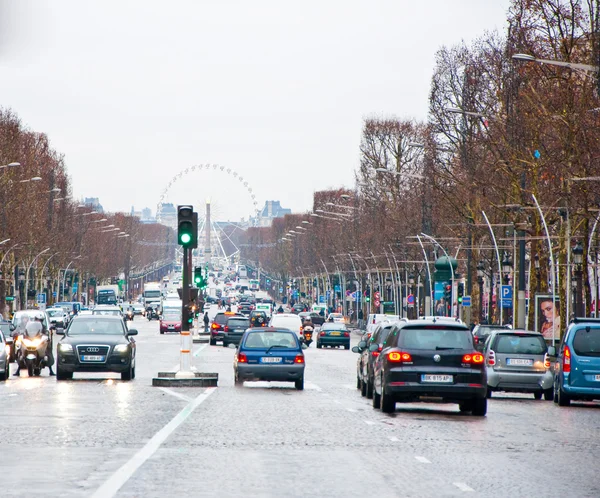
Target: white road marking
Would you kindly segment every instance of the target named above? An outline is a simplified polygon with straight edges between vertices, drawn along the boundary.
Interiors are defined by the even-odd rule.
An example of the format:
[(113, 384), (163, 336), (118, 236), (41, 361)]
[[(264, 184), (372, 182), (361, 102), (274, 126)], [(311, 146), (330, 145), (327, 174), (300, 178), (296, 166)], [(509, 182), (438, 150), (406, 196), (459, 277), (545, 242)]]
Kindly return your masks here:
[(346, 408), (346, 410), (352, 413), (357, 413), (357, 410), (350, 408)]
[(189, 416), (192, 412), (214, 392), (217, 388), (206, 388), (208, 389), (190, 402), (166, 425), (159, 431), (127, 462), (111, 475), (105, 483), (100, 486), (92, 496), (92, 498), (112, 498), (119, 490), (131, 477), (157, 450), (162, 444)]
[(168, 388), (163, 387), (159, 387), (159, 389), (166, 393), (183, 400), (189, 402), (193, 399), (180, 393), (174, 391)]
[(420, 462), (422, 463), (429, 464), (432, 462), (427, 459), (427, 458), (420, 456), (415, 456), (415, 459)]
[(466, 484), (461, 482), (455, 482), (452, 484), (462, 491), (467, 492), (472, 492), (475, 490)]
[(367, 420), (363, 421), (368, 425), (375, 425), (376, 423), (377, 422)]
[(307, 381), (305, 381), (304, 386), (305, 389), (311, 390), (315, 390), (319, 392), (322, 392), (322, 388), (321, 388), (317, 385), (311, 382)]
[(396, 437), (390, 437), (390, 439), (389, 437), (390, 441), (395, 442), (399, 442), (399, 439)]

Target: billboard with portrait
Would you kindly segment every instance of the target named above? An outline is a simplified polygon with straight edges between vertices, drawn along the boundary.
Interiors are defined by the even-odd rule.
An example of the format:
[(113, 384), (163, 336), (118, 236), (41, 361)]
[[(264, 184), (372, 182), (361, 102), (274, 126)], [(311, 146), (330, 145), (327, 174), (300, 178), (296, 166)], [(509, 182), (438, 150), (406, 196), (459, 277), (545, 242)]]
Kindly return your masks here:
[(553, 304), (552, 299), (552, 295), (540, 294), (535, 294), (535, 330), (543, 334), (544, 338), (548, 341), (556, 340), (560, 340), (562, 332), (560, 313), (560, 300), (556, 296)]

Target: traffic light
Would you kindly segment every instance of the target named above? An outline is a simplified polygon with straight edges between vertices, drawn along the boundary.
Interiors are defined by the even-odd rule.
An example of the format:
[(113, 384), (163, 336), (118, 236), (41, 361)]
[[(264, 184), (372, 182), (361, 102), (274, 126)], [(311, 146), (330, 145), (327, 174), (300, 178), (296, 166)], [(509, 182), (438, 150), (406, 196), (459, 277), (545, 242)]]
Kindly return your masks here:
[(460, 282), (457, 287), (457, 300), (459, 304), (463, 304), (462, 303), (464, 292), (464, 283)]
[(446, 285), (444, 291), (444, 297), (447, 303), (451, 303), (452, 301), (452, 286), (450, 285)]
[(185, 248), (197, 248), (197, 242), (198, 234), (197, 228), (198, 224), (197, 219), (197, 214), (193, 210), (193, 206), (189, 205), (178, 206), (178, 216), (177, 220), (178, 232), (178, 243)]
[(194, 270), (194, 283), (196, 287), (200, 288), (202, 283), (203, 278), (202, 277), (202, 268), (200, 267), (195, 267)]
[(370, 285), (367, 285), (367, 287), (364, 293), (365, 297), (365, 302), (369, 303), (371, 299), (370, 297), (371, 293), (371, 289)]
[(193, 324), (193, 322), (196, 308), (194, 303), (190, 303), (187, 308), (188, 310), (186, 319), (189, 326), (190, 328)]

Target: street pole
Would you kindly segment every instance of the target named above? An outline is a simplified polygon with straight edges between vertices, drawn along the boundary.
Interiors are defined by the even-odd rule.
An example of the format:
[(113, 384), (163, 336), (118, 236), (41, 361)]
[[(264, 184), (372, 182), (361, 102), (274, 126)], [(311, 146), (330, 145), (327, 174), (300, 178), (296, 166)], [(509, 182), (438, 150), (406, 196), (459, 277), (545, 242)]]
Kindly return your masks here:
[[(501, 327), (503, 324), (503, 312), (501, 292), (502, 276), (502, 270), (500, 257), (496, 239), (492, 227), (486, 214), (483, 210), (482, 213), (490, 231), (494, 246), (497, 258), (498, 266), (498, 288), (496, 300), (496, 303), (499, 308), (499, 323)], [(490, 300), (491, 302), (492, 287), (490, 284)], [(493, 271), (490, 270), (492, 281), (493, 279)], [(489, 311), (490, 317), (491, 320), (491, 314)]]
[(191, 357), (192, 341), (189, 324), (190, 285), (191, 253), (192, 249), (187, 248), (183, 248), (183, 268), (182, 291), (182, 325), (181, 329), (180, 368), (176, 375), (179, 378), (194, 378), (195, 376), (191, 369)]

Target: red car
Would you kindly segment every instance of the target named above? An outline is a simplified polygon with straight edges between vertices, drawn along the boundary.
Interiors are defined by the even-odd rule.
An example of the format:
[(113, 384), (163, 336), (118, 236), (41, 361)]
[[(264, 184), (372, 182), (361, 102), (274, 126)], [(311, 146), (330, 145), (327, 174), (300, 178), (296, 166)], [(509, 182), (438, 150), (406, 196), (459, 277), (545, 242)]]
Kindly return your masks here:
[(163, 313), (160, 318), (160, 333), (163, 334), (166, 332), (175, 332), (180, 333), (181, 329), (182, 321), (180, 312), (175, 312), (169, 311)]

